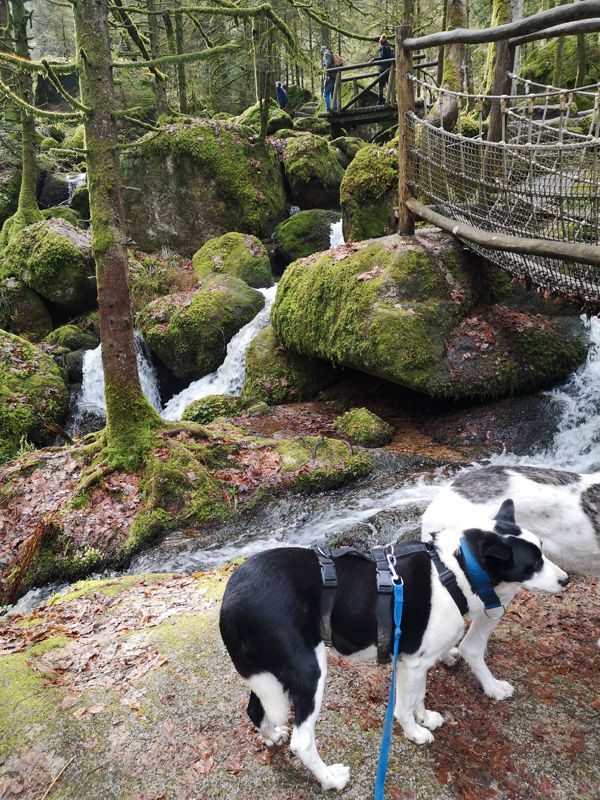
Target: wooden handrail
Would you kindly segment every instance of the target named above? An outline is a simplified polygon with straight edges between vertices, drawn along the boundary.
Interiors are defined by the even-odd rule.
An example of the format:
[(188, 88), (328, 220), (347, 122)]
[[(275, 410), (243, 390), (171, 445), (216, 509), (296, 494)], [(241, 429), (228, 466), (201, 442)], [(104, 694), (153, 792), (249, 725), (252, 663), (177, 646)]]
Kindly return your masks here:
[(600, 0), (580, 0), (580, 1), (541, 12), (519, 21), (504, 24), (481, 30), (473, 30), (460, 28), (419, 37), (407, 38), (404, 42), (404, 47), (408, 50), (423, 49), (456, 43), (473, 44), (494, 42), (523, 36), (536, 32), (564, 23), (600, 16)]
[(350, 65), (346, 65), (339, 67), (333, 67), (326, 69), (327, 73), (334, 73), (346, 71), (361, 68), (372, 66), (374, 64), (391, 64), (395, 62), (395, 57), (392, 58), (379, 60), (378, 59), (374, 59), (370, 61), (357, 64)]
[(567, 23), (526, 35), (510, 39), (510, 45), (517, 46), (536, 40), (552, 38), (565, 35), (571, 35), (579, 33), (590, 33), (600, 31), (600, 18), (594, 16), (594, 18)]
[(459, 238), (478, 245), (492, 249), (528, 255), (557, 259), (562, 259), (600, 266), (600, 246), (542, 239), (528, 238), (490, 232), (458, 222), (437, 212), (432, 208), (421, 203), (409, 195), (406, 199), (406, 206), (418, 216)]

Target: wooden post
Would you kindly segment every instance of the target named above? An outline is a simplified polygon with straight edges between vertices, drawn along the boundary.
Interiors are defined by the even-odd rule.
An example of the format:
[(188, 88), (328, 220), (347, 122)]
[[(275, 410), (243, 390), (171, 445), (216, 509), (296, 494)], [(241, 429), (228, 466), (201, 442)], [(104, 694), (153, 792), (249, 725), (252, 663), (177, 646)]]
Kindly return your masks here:
[(338, 70), (336, 74), (333, 95), (333, 110), (341, 111), (342, 91), (341, 72)]
[[(510, 93), (511, 80), (506, 74), (513, 71), (515, 54), (515, 48), (510, 44), (508, 40), (500, 40), (496, 47), (496, 56), (493, 87), (492, 95), (506, 95)], [(503, 115), (502, 102), (499, 98), (492, 100), (488, 131), (487, 140), (493, 142), (498, 142), (502, 140), (502, 119)]]
[(404, 40), (410, 37), (412, 32), (412, 25), (403, 25), (396, 28), (396, 69), (398, 116), (398, 136), (399, 140), (398, 153), (398, 232), (402, 235), (412, 235), (414, 231), (414, 215), (406, 205), (406, 200), (409, 196), (408, 178), (410, 173), (409, 166), (410, 156), (407, 145), (407, 113), (414, 110), (414, 92), (412, 83), (406, 76), (412, 71), (412, 55), (410, 50), (403, 47)]
[(393, 105), (395, 100), (395, 88), (396, 78), (395, 65), (393, 62), (390, 67), (390, 70), (388, 78), (387, 90), (386, 103), (389, 105)]

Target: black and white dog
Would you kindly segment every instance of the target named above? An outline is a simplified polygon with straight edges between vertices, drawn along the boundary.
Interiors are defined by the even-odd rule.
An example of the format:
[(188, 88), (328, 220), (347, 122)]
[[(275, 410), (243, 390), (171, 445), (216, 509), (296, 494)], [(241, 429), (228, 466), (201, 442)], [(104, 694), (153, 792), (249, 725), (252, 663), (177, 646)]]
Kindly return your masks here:
[[(462, 473), (449, 487), (442, 488), (425, 512), (422, 521), (422, 539), (430, 542), (434, 537), (439, 546), (448, 534), (448, 519), (456, 520), (456, 526), (478, 525), (478, 520), (487, 518), (500, 503), (508, 498), (514, 500), (516, 524), (536, 534), (542, 542), (545, 553), (562, 567), (585, 575), (600, 576), (600, 473), (585, 474), (532, 466), (501, 466), (495, 465)], [(447, 654), (444, 660), (450, 664), (460, 654), (474, 671), (487, 695), (495, 699), (503, 699), (512, 695), (514, 690), (508, 682), (496, 679), (484, 663), (487, 641), (498, 621), (482, 614), (476, 615), (467, 634), (456, 651)], [(519, 535), (517, 527), (506, 531)]]
[[(321, 570), (316, 554), (304, 548), (282, 548), (258, 553), (239, 567), (230, 579), (224, 595), (220, 620), (221, 635), (236, 668), (251, 689), (247, 713), (268, 746), (287, 741), (289, 706), (294, 703), (294, 722), (290, 747), (325, 789), (342, 789), (349, 779), (349, 768), (342, 764), (325, 765), (317, 751), (314, 731), (324, 692), (327, 663), (325, 648), (320, 632)], [(423, 550), (402, 560), (401, 572), (404, 583), (404, 600), (394, 715), (408, 738), (419, 745), (433, 740), (432, 732), (444, 722), (442, 715), (424, 707), (427, 670), (460, 639), (464, 631), (464, 620), (455, 601), (440, 581), (430, 555)], [(484, 606), (472, 587), (459, 545), (463, 536), (505, 606), (520, 585), (551, 592), (559, 591), (568, 581), (566, 573), (543, 556), (537, 536), (517, 529), (508, 504), (502, 507), (495, 519), (487, 519), (479, 529), (461, 530), (457, 527), (445, 531), (434, 546), (442, 562), (454, 575), (472, 616), (477, 616)], [(362, 558), (346, 556), (336, 561), (338, 583), (331, 618), (333, 648), (342, 655), (374, 656), (377, 637), (376, 605), (377, 599), (375, 564)], [(513, 535), (505, 535), (508, 525)]]

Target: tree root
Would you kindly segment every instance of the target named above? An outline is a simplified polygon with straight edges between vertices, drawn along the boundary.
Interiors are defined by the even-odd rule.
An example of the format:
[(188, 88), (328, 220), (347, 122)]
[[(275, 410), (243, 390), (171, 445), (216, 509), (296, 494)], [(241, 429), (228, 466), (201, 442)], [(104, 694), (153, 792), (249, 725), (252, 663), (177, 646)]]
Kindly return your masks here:
[(74, 491), (74, 496), (84, 492), (100, 480), (113, 472), (114, 470), (111, 466), (106, 463), (85, 472), (84, 472)]
[(208, 439), (213, 438), (202, 425), (194, 423), (184, 424), (186, 423), (165, 427), (163, 432), (165, 436), (170, 437), (175, 436), (181, 433), (187, 433), (196, 438), (204, 438)]

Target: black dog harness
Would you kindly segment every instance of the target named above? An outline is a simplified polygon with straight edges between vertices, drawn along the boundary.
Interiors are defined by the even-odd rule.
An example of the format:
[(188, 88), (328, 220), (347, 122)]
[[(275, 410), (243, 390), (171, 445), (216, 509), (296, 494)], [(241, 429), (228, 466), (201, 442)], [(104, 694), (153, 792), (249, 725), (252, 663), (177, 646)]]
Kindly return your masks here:
[(317, 547), (312, 548), (320, 563), (322, 584), (321, 601), (320, 631), (323, 642), (328, 646), (332, 645), (331, 616), (335, 600), (337, 587), (337, 577), (335, 560), (344, 557), (357, 557), (375, 563), (377, 590), (376, 612), (377, 628), (377, 663), (389, 663), (391, 659), (390, 654), (390, 646), (393, 624), (391, 598), (393, 591), (393, 582), (390, 570), (388, 556), (393, 555), (396, 561), (396, 570), (401, 574), (401, 563), (404, 558), (421, 553), (426, 553), (432, 560), (437, 570), (440, 581), (450, 594), (463, 616), (468, 612), (468, 606), (465, 596), (457, 584), (455, 575), (441, 560), (434, 546), (430, 543), (411, 542), (385, 547), (376, 547), (369, 553), (350, 547), (335, 548)]

